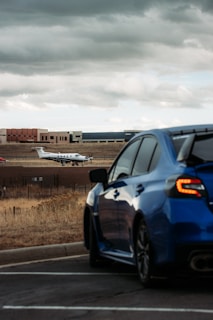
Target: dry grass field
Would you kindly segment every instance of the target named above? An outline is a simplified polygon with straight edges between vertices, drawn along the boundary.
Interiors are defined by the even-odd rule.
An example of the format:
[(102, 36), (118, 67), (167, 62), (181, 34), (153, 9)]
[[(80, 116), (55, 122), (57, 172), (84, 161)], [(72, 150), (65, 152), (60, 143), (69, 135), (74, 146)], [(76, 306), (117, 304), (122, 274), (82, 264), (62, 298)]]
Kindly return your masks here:
[(78, 241), (83, 241), (83, 235), (82, 230), (83, 210), (86, 197), (85, 193), (68, 191), (61, 194), (56, 195), (49, 198), (40, 200), (23, 198), (15, 199), (0, 199), (0, 250), (7, 249), (41, 245), (64, 243)]

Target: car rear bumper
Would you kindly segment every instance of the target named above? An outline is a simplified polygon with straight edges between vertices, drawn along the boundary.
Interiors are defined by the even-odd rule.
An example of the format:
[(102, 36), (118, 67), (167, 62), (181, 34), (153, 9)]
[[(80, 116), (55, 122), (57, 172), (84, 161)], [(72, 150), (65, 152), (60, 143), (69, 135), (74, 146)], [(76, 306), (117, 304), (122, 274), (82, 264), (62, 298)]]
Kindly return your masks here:
[(208, 274), (209, 273), (213, 273), (213, 243), (207, 243), (203, 244), (199, 243), (194, 243), (192, 244), (184, 245), (176, 247), (176, 264), (179, 266), (184, 266), (189, 270), (196, 272)]
[[(208, 207), (204, 199), (199, 200), (189, 199), (169, 199), (160, 215), (157, 217), (158, 223), (155, 222), (152, 232), (153, 236), (153, 243), (156, 255), (155, 260), (157, 264), (171, 263), (174, 264), (183, 264), (187, 265), (192, 269), (198, 271), (199, 266), (207, 271), (207, 269), (213, 269), (213, 213)], [(157, 231), (156, 225), (161, 226)], [(212, 265), (211, 268), (208, 266)]]

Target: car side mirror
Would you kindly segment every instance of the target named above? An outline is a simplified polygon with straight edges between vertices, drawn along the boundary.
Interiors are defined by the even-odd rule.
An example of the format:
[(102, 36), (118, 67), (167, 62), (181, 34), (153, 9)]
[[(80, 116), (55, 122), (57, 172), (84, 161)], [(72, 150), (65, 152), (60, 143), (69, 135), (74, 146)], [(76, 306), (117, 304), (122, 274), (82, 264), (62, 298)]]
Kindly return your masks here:
[(91, 182), (99, 183), (103, 183), (104, 187), (107, 184), (108, 180), (108, 174), (106, 169), (104, 168), (99, 168), (97, 169), (91, 170), (89, 173), (89, 177)]

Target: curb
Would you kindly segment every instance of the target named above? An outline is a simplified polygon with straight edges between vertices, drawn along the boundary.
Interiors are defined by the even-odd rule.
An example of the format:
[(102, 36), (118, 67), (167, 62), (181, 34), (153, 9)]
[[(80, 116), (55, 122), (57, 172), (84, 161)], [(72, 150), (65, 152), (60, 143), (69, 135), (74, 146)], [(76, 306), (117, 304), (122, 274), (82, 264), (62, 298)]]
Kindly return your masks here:
[(54, 258), (66, 257), (76, 255), (84, 254), (88, 253), (84, 247), (83, 242), (78, 242), (74, 243), (69, 243), (50, 245), (39, 246), (22, 248), (5, 250), (0, 251), (0, 265), (4, 265), (8, 264), (26, 262), (38, 260), (42, 260)]

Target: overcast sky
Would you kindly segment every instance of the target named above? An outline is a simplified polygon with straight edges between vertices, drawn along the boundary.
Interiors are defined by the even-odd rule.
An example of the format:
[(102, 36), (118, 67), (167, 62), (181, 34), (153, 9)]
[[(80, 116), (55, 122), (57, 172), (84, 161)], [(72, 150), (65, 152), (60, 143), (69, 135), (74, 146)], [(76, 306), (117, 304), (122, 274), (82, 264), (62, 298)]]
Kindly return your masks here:
[(213, 0), (207, 0), (59, 0), (0, 0), (0, 128), (46, 128), (50, 130), (81, 130), (85, 132), (96, 131), (140, 130), (188, 124), (212, 123), (213, 116)]

